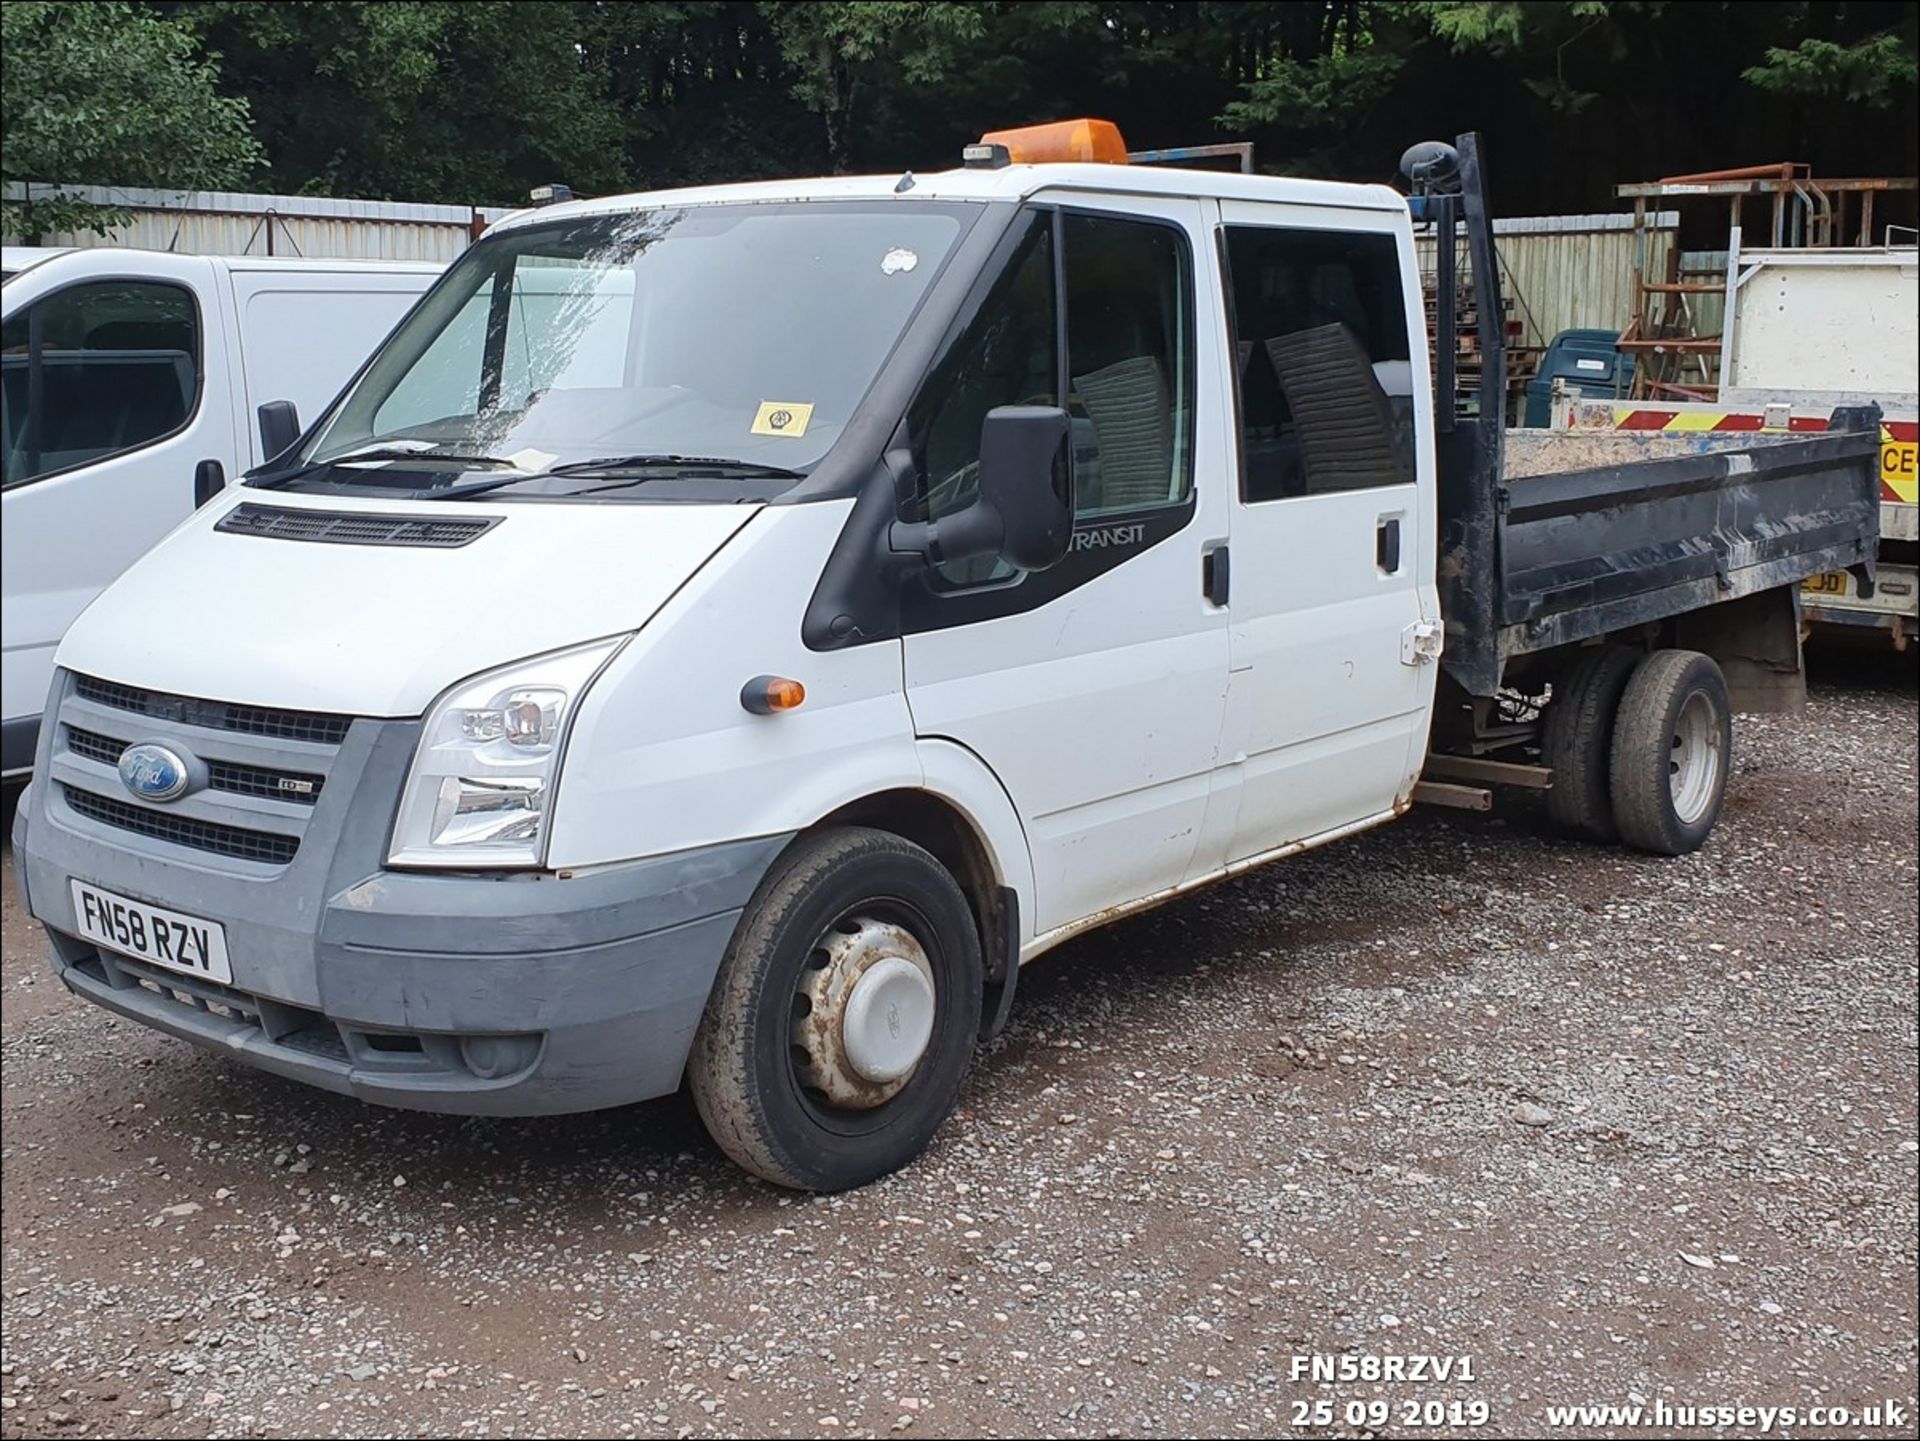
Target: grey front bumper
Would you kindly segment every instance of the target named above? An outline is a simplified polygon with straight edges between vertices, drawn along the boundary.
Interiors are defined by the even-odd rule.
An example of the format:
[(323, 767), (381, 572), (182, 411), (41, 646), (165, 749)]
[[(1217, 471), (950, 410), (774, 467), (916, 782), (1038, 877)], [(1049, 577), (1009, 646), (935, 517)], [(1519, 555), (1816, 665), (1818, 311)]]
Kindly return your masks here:
[[(368, 1101), (420, 1110), (489, 1115), (557, 1114), (619, 1105), (673, 1092), (737, 916), (787, 838), (759, 838), (608, 867), (572, 877), (402, 873), (383, 868), (384, 844), (418, 727), (411, 722), (353, 722), (292, 861), (282, 867), (226, 858), (99, 823), (66, 804), (67, 785), (47, 779), (61, 726), (46, 726), (35, 783), (21, 802), (14, 829), (15, 868), (28, 909), (49, 931), (57, 974), (72, 991), (116, 1012), (263, 1069)], [(225, 925), (234, 978), (230, 988), (100, 950), (78, 933), (69, 881), (74, 879)], [(78, 775), (73, 757), (61, 757), (53, 775)], [(141, 719), (141, 737), (166, 727)]]

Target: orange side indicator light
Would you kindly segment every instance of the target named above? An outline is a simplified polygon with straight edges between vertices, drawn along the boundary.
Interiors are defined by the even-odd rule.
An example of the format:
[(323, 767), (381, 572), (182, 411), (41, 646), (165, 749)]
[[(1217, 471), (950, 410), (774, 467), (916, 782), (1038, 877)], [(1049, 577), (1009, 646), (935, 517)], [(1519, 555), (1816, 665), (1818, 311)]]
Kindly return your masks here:
[(760, 675), (747, 682), (741, 692), (741, 702), (744, 708), (753, 714), (768, 715), (795, 709), (804, 702), (806, 693), (802, 683), (793, 679), (770, 675)]
[(1110, 120), (1083, 118), (987, 132), (978, 143), (984, 147), (1003, 147), (1011, 164), (1081, 162), (1125, 164), (1128, 160), (1127, 147), (1117, 126)]

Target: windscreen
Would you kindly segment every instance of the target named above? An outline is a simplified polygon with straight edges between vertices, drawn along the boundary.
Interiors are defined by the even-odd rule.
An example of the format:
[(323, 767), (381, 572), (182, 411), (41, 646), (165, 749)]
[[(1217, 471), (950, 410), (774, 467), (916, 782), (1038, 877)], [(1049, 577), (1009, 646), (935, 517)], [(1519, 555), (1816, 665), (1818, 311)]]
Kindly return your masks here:
[(309, 469), (296, 483), (446, 489), (449, 467), (543, 476), (603, 466), (719, 462), (771, 473), (802, 475), (827, 454), (872, 383), (972, 215), (970, 207), (916, 203), (779, 202), (626, 212), (515, 228), (483, 241), (463, 257), (400, 327), (297, 463)]

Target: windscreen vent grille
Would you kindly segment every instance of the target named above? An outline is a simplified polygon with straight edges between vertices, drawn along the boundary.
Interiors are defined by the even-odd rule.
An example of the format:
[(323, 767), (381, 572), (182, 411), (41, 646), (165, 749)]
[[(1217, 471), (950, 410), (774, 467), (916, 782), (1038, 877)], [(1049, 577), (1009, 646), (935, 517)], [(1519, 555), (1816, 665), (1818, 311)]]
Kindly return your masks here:
[(499, 523), (502, 517), (445, 517), (317, 510), (244, 503), (234, 508), (215, 525), (217, 531), (277, 539), (319, 543), (459, 549)]

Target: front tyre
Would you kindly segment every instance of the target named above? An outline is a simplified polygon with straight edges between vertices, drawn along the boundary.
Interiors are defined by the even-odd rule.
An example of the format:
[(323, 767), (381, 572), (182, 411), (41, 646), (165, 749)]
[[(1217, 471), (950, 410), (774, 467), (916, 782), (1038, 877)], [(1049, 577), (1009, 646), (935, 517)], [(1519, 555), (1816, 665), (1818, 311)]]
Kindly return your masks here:
[(1620, 701), (1611, 742), (1610, 789), (1615, 822), (1622, 840), (1637, 849), (1672, 856), (1690, 853), (1702, 845), (1719, 819), (1731, 767), (1732, 745), (1731, 707), (1721, 668), (1706, 654), (1683, 650), (1659, 650), (1647, 656), (1636, 669)]
[(955, 1104), (978, 1030), (983, 976), (981, 946), (973, 915), (952, 876), (926, 850), (888, 832), (838, 827), (800, 839), (776, 862), (742, 913), (693, 1042), (687, 1073), (696, 1105), (709, 1134), (735, 1163), (770, 1182), (798, 1189), (838, 1192), (898, 1170), (921, 1153)]

